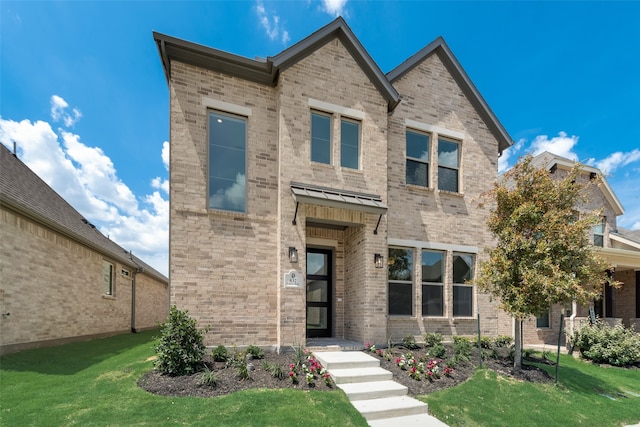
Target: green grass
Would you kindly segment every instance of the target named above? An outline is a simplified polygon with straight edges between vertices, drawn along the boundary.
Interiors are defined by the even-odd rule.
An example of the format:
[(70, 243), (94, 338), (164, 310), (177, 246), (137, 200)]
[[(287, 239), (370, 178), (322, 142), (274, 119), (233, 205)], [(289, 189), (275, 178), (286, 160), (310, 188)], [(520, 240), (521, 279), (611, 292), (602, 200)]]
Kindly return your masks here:
[(351, 405), (342, 391), (331, 392), (253, 389), (215, 398), (168, 397), (152, 395), (138, 388), (136, 384), (139, 377), (151, 369), (155, 330), (138, 334), (131, 334), (43, 349), (31, 350), (4, 356), (0, 360), (0, 426), (65, 426), (69, 425), (154, 426), (171, 425), (244, 426), (367, 426), (366, 421)]
[[(640, 369), (603, 368), (578, 360), (563, 354), (560, 359), (559, 384), (536, 384), (516, 381), (496, 375), (494, 371), (478, 370), (472, 379), (459, 386), (420, 397), (424, 401), (428, 403), (431, 413), (451, 426), (621, 426), (640, 422)], [(553, 376), (555, 372), (555, 366), (539, 365)]]

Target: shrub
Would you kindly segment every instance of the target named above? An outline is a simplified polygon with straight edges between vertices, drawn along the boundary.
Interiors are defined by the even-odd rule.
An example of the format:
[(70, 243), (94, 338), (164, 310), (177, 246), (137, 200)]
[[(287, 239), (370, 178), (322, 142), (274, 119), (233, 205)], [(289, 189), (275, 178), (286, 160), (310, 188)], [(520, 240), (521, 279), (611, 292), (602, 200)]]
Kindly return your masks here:
[(481, 348), (488, 349), (492, 349), (494, 344), (494, 342), (492, 338), (487, 336), (481, 336), (480, 339), (480, 344)]
[(468, 338), (460, 336), (453, 336), (454, 346), (453, 344), (454, 356), (451, 358), (455, 365), (466, 364), (470, 359), (472, 348), (473, 348), (472, 341)]
[(187, 311), (180, 311), (174, 305), (171, 309), (165, 322), (160, 325), (160, 343), (155, 346), (155, 350), (157, 354), (157, 358), (154, 363), (156, 369), (162, 373), (174, 376), (187, 375), (197, 372), (202, 366), (203, 357), (205, 352), (205, 347), (203, 341), (203, 335), (207, 329), (198, 329), (196, 326), (196, 321), (189, 316)]
[(411, 350), (419, 348), (419, 347), (416, 343), (414, 335), (408, 334), (404, 336), (402, 340), (402, 344), (406, 349)]
[(583, 357), (596, 363), (606, 363), (615, 366), (626, 366), (634, 364), (640, 360), (640, 334), (620, 326), (611, 327), (599, 321), (594, 325), (585, 325), (574, 334), (571, 341), (578, 346)]
[(250, 354), (252, 355), (254, 359), (263, 359), (265, 354), (263, 349), (255, 345), (249, 345), (246, 350), (246, 354)]
[(433, 347), (437, 345), (442, 343), (443, 339), (443, 338), (442, 334), (438, 333), (426, 333), (424, 336), (425, 346), (428, 347)]
[(214, 350), (213, 348), (211, 355), (214, 361), (219, 362), (226, 362), (227, 360), (228, 355), (227, 348), (223, 345), (218, 345)]
[(201, 373), (198, 379), (198, 385), (204, 386), (215, 387), (217, 386), (218, 382), (217, 376), (215, 375), (214, 371), (212, 371), (205, 367), (205, 371)]
[(446, 353), (446, 349), (444, 345), (440, 343), (438, 343), (430, 347), (428, 352), (429, 356), (433, 358), (437, 358), (441, 359), (445, 357)]
[(513, 342), (513, 338), (509, 336), (504, 335), (500, 335), (495, 338), (495, 346), (501, 348), (505, 348), (509, 347), (512, 343)]

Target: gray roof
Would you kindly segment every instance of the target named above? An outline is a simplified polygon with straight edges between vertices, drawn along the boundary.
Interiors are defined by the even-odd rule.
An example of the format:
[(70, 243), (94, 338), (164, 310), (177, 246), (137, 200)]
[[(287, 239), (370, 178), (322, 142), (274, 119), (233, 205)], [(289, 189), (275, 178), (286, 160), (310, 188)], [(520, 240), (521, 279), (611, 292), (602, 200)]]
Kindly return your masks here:
[(423, 48), (387, 74), (388, 80), (393, 83), (409, 72), (433, 54), (437, 54), (462, 90), (483, 119), (488, 125), (491, 131), (499, 142), (499, 152), (501, 153), (512, 145), (513, 141), (473, 83), (458, 61), (453, 53), (446, 43), (443, 37), (439, 37)]
[(615, 233), (626, 239), (640, 244), (640, 229), (636, 230), (627, 229), (622, 227), (618, 227)]
[(15, 211), (101, 253), (105, 256), (121, 263), (133, 269), (140, 267), (144, 268), (144, 273), (149, 275), (162, 282), (168, 283), (168, 278), (102, 234), (77, 211), (2, 144), (0, 144), (0, 205)]

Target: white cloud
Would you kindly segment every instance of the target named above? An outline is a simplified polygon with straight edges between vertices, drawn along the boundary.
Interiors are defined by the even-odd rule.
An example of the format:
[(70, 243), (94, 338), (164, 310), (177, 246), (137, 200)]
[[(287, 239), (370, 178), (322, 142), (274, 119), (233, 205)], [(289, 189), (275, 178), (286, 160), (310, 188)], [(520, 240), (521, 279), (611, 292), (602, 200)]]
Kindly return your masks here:
[(51, 108), (51, 117), (54, 122), (62, 121), (66, 127), (72, 127), (82, 116), (81, 112), (77, 108), (73, 108), (69, 114), (66, 110), (67, 110), (69, 106), (67, 102), (61, 97), (57, 95), (53, 95), (50, 100)]
[(498, 173), (500, 174), (504, 172), (511, 167), (509, 163), (509, 160), (518, 155), (522, 148), (526, 140), (525, 141), (524, 137), (507, 149), (503, 151), (501, 155), (498, 159)]
[(629, 164), (640, 160), (640, 149), (633, 149), (632, 151), (624, 153), (622, 152), (616, 152), (611, 154), (604, 159), (596, 161), (594, 159), (590, 159), (589, 164), (596, 166), (605, 175), (610, 173), (621, 167), (627, 166)]
[(549, 152), (574, 161), (578, 161), (578, 156), (573, 150), (574, 146), (578, 143), (579, 137), (575, 136), (569, 137), (566, 132), (560, 131), (556, 137), (549, 139), (547, 135), (538, 135), (531, 144), (530, 149), (531, 154), (535, 156), (545, 151)]
[[(0, 141), (12, 150), (12, 141), (17, 142), (19, 158), (79, 212), (105, 234), (124, 248), (131, 251), (165, 275), (168, 271), (168, 244), (169, 202), (157, 191), (137, 198), (128, 186), (120, 180), (113, 162), (99, 147), (91, 147), (83, 143), (79, 136), (61, 129), (56, 133), (48, 122), (23, 120), (19, 122), (0, 118)], [(68, 107), (62, 98), (52, 98), (52, 105), (56, 106), (55, 111), (63, 111)], [(168, 193), (168, 180), (157, 177), (157, 188)], [(163, 162), (169, 145), (165, 142), (162, 151)]]
[(343, 15), (344, 9), (348, 0), (322, 0), (322, 10), (331, 15), (337, 17)]
[(168, 141), (164, 141), (162, 148), (161, 156), (163, 164), (166, 170), (169, 171), (170, 157), (170, 145)]
[(235, 209), (242, 210), (245, 208), (246, 188), (246, 178), (244, 174), (237, 173), (235, 182), (228, 188), (219, 190), (211, 196), (211, 201), (214, 206), (220, 206), (229, 207)]
[(283, 44), (286, 44), (290, 40), (288, 31), (280, 27), (280, 17), (272, 12), (267, 12), (267, 11), (262, 0), (257, 0), (255, 9), (261, 24), (267, 35), (272, 41), (280, 37)]

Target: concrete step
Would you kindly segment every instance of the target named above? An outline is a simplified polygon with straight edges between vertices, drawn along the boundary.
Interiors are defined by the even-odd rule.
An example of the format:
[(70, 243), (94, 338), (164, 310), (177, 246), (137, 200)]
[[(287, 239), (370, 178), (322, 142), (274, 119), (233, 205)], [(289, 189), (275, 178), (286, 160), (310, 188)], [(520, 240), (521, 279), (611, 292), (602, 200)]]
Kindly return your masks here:
[(338, 387), (342, 389), (351, 401), (359, 400), (374, 399), (386, 397), (402, 396), (406, 395), (408, 391), (407, 387), (394, 381), (376, 381), (372, 382), (363, 382), (339, 384)]
[(392, 380), (393, 376), (391, 372), (379, 367), (368, 367), (364, 368), (338, 369), (327, 370), (336, 384), (357, 383)]
[(388, 418), (429, 413), (427, 404), (407, 396), (399, 396), (393, 397), (351, 401), (352, 405), (364, 416), (367, 421)]
[(380, 367), (380, 361), (376, 358), (359, 351), (324, 351), (322, 352), (314, 352), (314, 356), (322, 365), (327, 370), (356, 368), (375, 367)]
[(428, 414), (420, 414), (414, 415), (380, 419), (376, 420), (372, 420), (368, 422), (370, 427), (447, 427), (447, 424)]

